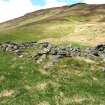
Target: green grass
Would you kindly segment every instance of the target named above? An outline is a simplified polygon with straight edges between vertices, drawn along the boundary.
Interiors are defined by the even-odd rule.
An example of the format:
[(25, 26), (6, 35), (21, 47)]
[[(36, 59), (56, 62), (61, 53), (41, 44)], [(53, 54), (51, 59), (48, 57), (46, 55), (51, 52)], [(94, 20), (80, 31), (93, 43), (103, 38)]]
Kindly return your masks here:
[[(34, 62), (35, 61), (28, 59), (30, 58), (18, 58), (14, 55), (9, 54), (2, 52), (0, 52), (0, 105), (40, 105), (42, 103), (46, 105), (96, 105), (100, 105), (98, 104), (104, 105), (105, 101), (104, 99), (105, 97), (105, 88), (104, 90), (105, 84), (105, 73), (101, 71), (99, 69), (101, 65), (105, 64), (101, 62), (97, 62), (94, 64), (88, 63), (83, 60), (80, 60), (72, 58), (61, 59), (58, 64), (51, 68), (47, 71), (44, 71), (43, 66), (44, 65), (39, 65)], [(6, 91), (11, 92), (12, 89), (13, 93), (7, 96), (5, 95)]]
[(35, 25), (31, 25), (27, 27), (27, 26), (22, 27), (11, 30), (3, 31), (5, 32), (0, 32), (0, 42), (7, 41), (7, 40), (14, 41), (22, 42), (25, 41), (35, 41), (35, 40), (37, 41), (42, 39), (51, 38), (57, 38), (61, 37), (65, 35), (67, 35), (73, 31), (73, 24), (68, 24), (66, 21), (66, 23), (64, 22), (63, 21), (61, 26), (59, 20), (58, 22), (50, 23), (44, 23)]

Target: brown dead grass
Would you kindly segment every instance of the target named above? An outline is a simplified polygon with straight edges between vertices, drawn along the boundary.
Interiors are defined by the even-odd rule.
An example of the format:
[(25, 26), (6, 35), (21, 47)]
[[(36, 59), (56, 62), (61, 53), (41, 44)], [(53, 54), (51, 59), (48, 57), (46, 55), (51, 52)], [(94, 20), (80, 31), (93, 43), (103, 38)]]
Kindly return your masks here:
[(96, 62), (95, 61), (88, 58), (81, 57), (77, 57), (75, 58), (81, 61), (85, 61), (86, 63), (95, 64)]
[(87, 23), (85, 24), (77, 24), (75, 27), (75, 28), (74, 32), (69, 34), (70, 35), (62, 36), (64, 37), (54, 38), (53, 37), (51, 38), (44, 39), (39, 41), (41, 42), (46, 41), (52, 43), (56, 43), (60, 44), (68, 42), (69, 44), (69, 42), (73, 43), (71, 42), (76, 43), (80, 43), (84, 45), (95, 46), (98, 44), (105, 43), (105, 30), (104, 32), (105, 28), (105, 23)]
[(81, 103), (86, 100), (89, 100), (87, 98), (83, 97), (76, 95), (78, 96), (74, 96), (73, 99), (74, 102), (79, 104), (80, 103)]
[(52, 43), (61, 44), (66, 42), (69, 43), (69, 42), (72, 43), (80, 43), (84, 45), (95, 46), (98, 44), (105, 43), (105, 36), (102, 35), (100, 36), (93, 37), (81, 35), (67, 35), (69, 36), (65, 36), (60, 38), (49, 38), (39, 41), (42, 42), (48, 42)]
[(47, 89), (48, 85), (48, 83), (46, 82), (41, 82), (43, 83), (38, 83), (36, 86), (36, 90), (42, 91)]

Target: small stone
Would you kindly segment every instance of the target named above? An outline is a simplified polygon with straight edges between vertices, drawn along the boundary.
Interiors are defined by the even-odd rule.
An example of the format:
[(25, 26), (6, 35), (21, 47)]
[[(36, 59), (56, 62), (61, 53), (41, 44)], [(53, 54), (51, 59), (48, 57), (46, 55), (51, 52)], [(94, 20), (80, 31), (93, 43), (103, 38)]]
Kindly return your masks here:
[(19, 58), (23, 58), (24, 55), (19, 55)]
[(101, 69), (104, 73), (105, 71), (105, 67), (102, 67)]
[(42, 57), (41, 55), (37, 61), (38, 65), (39, 64), (44, 60), (46, 59), (46, 54), (43, 54)]

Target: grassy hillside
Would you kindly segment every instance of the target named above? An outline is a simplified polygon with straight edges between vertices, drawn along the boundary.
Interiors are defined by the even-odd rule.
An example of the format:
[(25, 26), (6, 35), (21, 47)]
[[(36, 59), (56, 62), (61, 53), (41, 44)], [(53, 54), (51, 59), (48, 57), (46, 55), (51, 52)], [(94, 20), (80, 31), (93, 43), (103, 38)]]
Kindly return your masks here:
[[(25, 16), (0, 24), (0, 41), (4, 41), (8, 40), (19, 41), (19, 42), (24, 41), (35, 40), (39, 41), (42, 40), (46, 40), (52, 42), (52, 43), (56, 41), (60, 39), (60, 42), (58, 43), (62, 43), (62, 38), (63, 40), (63, 42), (79, 42), (83, 41), (83, 44), (93, 45), (104, 42), (105, 38), (104, 39), (105, 31), (104, 32), (105, 24), (105, 20), (104, 22), (105, 14), (105, 5), (94, 5), (80, 4), (76, 4), (74, 5), (48, 9), (42, 10), (37, 11), (32, 13), (26, 14)], [(100, 41), (99, 39), (100, 36)]]
[(74, 58), (66, 59), (61, 59), (60, 62), (53, 67), (47, 71), (43, 70), (43, 64), (36, 64), (31, 60), (27, 58), (24, 58), (20, 59), (15, 56), (9, 55), (11, 54), (6, 54), (1, 52), (0, 59), (0, 105), (85, 105), (105, 105), (105, 99), (104, 101), (105, 95), (105, 88), (104, 90), (105, 84), (105, 73), (99, 69), (103, 64), (104, 66), (104, 62), (89, 62), (89, 60), (79, 59), (72, 59)]
[[(81, 58), (77, 57), (73, 58), (66, 58), (60, 59), (58, 63), (57, 63), (52, 67), (48, 70), (44, 70), (44, 65), (46, 65), (46, 61), (39, 64), (36, 63), (34, 59), (27, 57), (20, 58), (14, 54), (13, 54), (0, 50), (0, 105), (105, 105), (105, 71), (102, 69), (105, 68), (105, 61), (99, 60), (93, 60), (85, 58)], [(82, 48), (86, 48), (88, 46), (94, 46), (100, 43), (105, 43), (105, 5), (96, 5), (78, 4), (74, 4), (76, 5), (60, 7), (41, 10), (27, 14), (25, 16), (6, 22), (0, 24), (0, 43), (6, 41), (21, 42), (34, 41), (43, 42), (47, 41), (54, 44), (64, 45), (62, 46), (69, 45), (78, 46)], [(29, 55), (32, 49), (28, 49)]]

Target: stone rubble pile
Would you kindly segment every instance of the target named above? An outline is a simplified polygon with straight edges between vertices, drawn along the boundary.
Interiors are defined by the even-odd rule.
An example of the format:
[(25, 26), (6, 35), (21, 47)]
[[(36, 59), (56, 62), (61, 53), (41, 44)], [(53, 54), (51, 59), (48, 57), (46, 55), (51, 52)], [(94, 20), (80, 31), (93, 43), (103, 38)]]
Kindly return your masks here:
[(19, 44), (18, 43), (10, 42), (5, 42), (0, 44), (0, 49), (5, 52), (12, 52), (18, 54), (16, 55), (20, 55), (21, 54), (23, 49), (31, 48), (35, 46), (36, 44), (36, 42), (27, 42)]
[(100, 44), (98, 45), (96, 47), (92, 48), (85, 49), (87, 50), (85, 51), (87, 56), (92, 56), (100, 58), (104, 60), (105, 60), (105, 44)]
[(42, 49), (38, 52), (36, 56), (40, 56), (45, 54), (48, 55), (55, 55), (61, 57), (59, 58), (66, 57), (79, 56), (80, 56), (81, 52), (80, 48), (74, 47), (70, 46), (72, 47), (59, 46), (55, 46), (50, 44), (46, 42), (44, 43), (42, 43)]
[[(96, 47), (92, 48), (88, 48), (83, 50), (78, 47), (68, 46), (70, 47), (64, 46), (62, 46), (58, 45), (60, 46), (53, 45), (47, 42), (40, 43), (34, 42), (27, 42), (19, 44), (20, 43), (6, 42), (0, 44), (0, 48), (2, 51), (15, 53), (16, 54), (20, 56), (21, 54), (25, 54), (21, 52), (25, 49), (31, 48), (35, 48), (35, 47), (39, 48), (37, 54), (34, 55), (34, 58), (39, 61), (41, 61), (46, 58), (46, 57), (50, 55), (51, 56), (55, 58), (69, 57), (84, 56), (90, 56), (90, 57), (92, 56), (100, 58), (105, 59), (105, 45), (103, 44), (97, 45)], [(37, 47), (40, 46), (41, 46), (41, 48)]]

